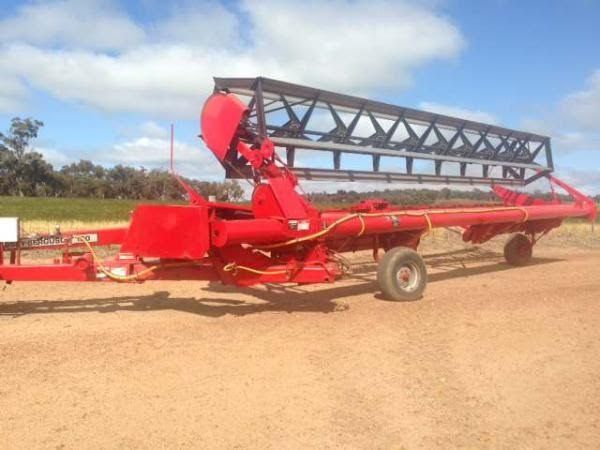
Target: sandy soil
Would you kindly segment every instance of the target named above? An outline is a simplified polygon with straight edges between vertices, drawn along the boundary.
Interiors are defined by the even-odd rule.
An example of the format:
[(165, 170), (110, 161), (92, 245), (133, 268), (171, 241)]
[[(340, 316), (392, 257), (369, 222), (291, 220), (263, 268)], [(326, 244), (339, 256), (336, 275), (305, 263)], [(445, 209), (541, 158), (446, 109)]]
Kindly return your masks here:
[(526, 268), (508, 268), (496, 252), (460, 253), (428, 257), (431, 273), (425, 298), (412, 303), (393, 303), (378, 298), (371, 264), (357, 264), (354, 277), (333, 285), (305, 287), (273, 287), (239, 290), (203, 283), (161, 283), (127, 286), (112, 284), (15, 284), (0, 293), (0, 448), (226, 447), (285, 448), (317, 447), (384, 448), (470, 447), (474, 448), (600, 448), (600, 251), (550, 248), (539, 245), (535, 262)]

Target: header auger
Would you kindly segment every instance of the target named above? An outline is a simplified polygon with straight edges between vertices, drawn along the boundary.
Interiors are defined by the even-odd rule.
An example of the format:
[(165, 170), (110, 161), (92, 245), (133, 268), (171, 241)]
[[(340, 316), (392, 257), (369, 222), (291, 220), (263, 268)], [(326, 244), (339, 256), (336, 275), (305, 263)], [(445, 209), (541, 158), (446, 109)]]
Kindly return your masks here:
[[(98, 281), (137, 282), (166, 279), (187, 280), (213, 280), (241, 286), (263, 283), (309, 283), (332, 282), (347, 273), (348, 267), (341, 253), (361, 250), (386, 251), (378, 262), (377, 280), (385, 296), (396, 301), (420, 298), (427, 283), (426, 267), (417, 251), (421, 238), (435, 227), (461, 227), (464, 242), (481, 243), (501, 234), (514, 234), (505, 247), (506, 262), (515, 265), (527, 264), (537, 240), (570, 217), (595, 218), (595, 202), (551, 175), (553, 167), (549, 137), (542, 136), (381, 103), (264, 78), (246, 79), (215, 79), (215, 93), (206, 100), (201, 116), (202, 139), (224, 167), (227, 178), (245, 178), (255, 185), (250, 207), (208, 201), (179, 179), (189, 198), (189, 205), (140, 205), (134, 212), (127, 228), (72, 231), (21, 239), (17, 219), (1, 219), (0, 279), (7, 281)], [(490, 183), (502, 202), (496, 205), (398, 208), (381, 199), (366, 200), (346, 209), (319, 210), (299, 192), (299, 179), (361, 181), (470, 183)], [(526, 185), (542, 176), (574, 197), (571, 203), (537, 200), (499, 185)], [(26, 264), (20, 259), (23, 250), (56, 249), (62, 253), (52, 264)], [(297, 161), (326, 163), (320, 156), (306, 157), (305, 151), (327, 152), (332, 154), (331, 167), (300, 167)], [(95, 247), (119, 244), (121, 248), (115, 258), (101, 262), (96, 253)], [(355, 154), (369, 159), (369, 170), (356, 165)]]

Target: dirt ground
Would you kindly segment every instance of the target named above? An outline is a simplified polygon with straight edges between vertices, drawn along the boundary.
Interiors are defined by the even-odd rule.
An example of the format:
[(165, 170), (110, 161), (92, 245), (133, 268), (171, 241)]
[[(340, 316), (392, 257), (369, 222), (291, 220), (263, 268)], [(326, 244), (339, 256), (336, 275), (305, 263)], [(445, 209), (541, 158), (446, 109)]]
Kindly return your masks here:
[(197, 282), (164, 282), (142, 285), (42, 283), (12, 285), (0, 292), (0, 448), (181, 448), (198, 447), (305, 448), (449, 448), (600, 448), (600, 249), (553, 248), (539, 244), (533, 264), (522, 268), (509, 268), (497, 252), (467, 250), (427, 256), (431, 276), (424, 299), (400, 304), (380, 299), (373, 278), (375, 266), (360, 254), (353, 277), (333, 285), (283, 288), (273, 286), (240, 290)]

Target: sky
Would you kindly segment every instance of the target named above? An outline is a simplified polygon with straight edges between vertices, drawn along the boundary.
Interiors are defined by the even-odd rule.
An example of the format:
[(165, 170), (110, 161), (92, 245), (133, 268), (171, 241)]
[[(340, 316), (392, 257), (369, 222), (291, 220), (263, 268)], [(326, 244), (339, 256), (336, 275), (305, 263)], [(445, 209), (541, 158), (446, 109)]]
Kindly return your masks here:
[[(223, 170), (199, 139), (199, 111), (213, 87), (212, 76), (265, 76), (445, 114), (484, 121), (552, 136), (556, 174), (591, 195), (600, 194), (600, 0), (331, 0), (243, 0), (237, 1), (81, 0), (20, 1), (0, 0), (0, 129), (7, 130), (12, 116), (33, 117), (45, 123), (34, 146), (56, 167), (84, 158), (108, 166), (120, 163), (145, 168), (168, 168), (169, 124), (175, 123), (177, 168), (183, 174), (210, 181), (223, 180)], [(338, 189), (338, 185), (311, 183), (311, 190)], [(344, 184), (343, 188), (370, 189), (375, 186)]]

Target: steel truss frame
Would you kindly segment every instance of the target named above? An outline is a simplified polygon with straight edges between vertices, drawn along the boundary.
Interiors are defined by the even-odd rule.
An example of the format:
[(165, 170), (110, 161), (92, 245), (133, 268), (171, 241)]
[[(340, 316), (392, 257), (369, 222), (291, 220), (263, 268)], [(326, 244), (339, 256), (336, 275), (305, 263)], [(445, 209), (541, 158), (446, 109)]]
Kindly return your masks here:
[[(280, 149), (284, 149), (287, 165), (297, 177), (310, 180), (330, 180), (395, 182), (491, 184), (525, 185), (553, 171), (550, 137), (403, 107), (261, 77), (253, 78), (215, 78), (215, 91), (225, 91), (249, 98), (250, 111), (245, 127), (255, 133), (259, 140), (268, 138)], [(313, 150), (331, 152), (333, 157), (332, 168), (301, 167), (296, 164), (299, 150)], [(227, 178), (252, 178), (252, 170), (246, 160), (231, 152), (225, 166)], [(359, 170), (343, 167), (343, 154), (370, 155), (372, 161), (371, 170)], [(382, 170), (381, 157), (404, 158), (404, 170)], [(317, 109), (335, 126), (321, 132), (313, 126)], [(366, 136), (357, 132), (360, 120), (369, 120), (372, 132)], [(426, 171), (415, 160), (433, 162), (433, 170)], [(277, 115), (285, 114), (285, 123), (277, 123), (273, 119)], [(491, 173), (493, 167), (501, 168), (498, 174)]]

